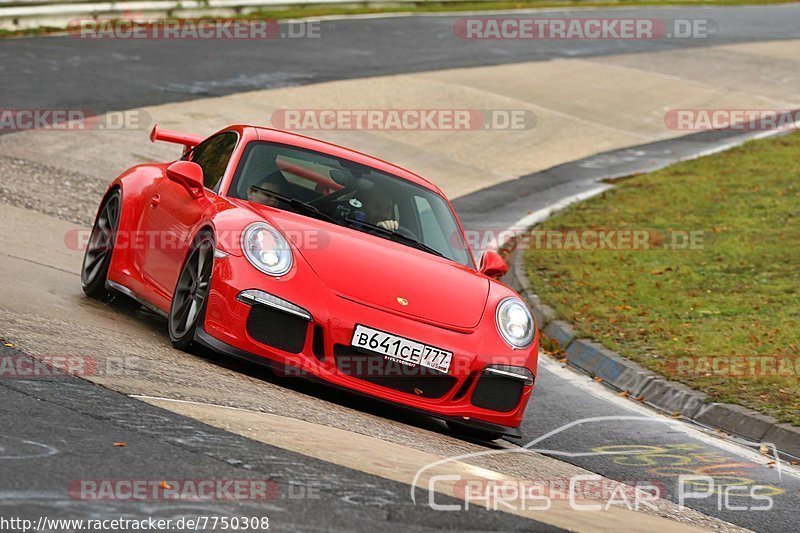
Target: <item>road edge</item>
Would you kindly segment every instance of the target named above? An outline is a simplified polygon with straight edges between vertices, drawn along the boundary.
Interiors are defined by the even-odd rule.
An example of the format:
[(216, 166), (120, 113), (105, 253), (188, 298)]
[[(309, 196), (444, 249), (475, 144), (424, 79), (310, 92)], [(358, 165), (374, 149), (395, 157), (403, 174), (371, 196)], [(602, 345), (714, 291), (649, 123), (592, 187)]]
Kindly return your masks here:
[[(746, 440), (748, 444), (768, 447), (767, 453), (778, 451), (800, 460), (800, 428), (779, 421), (773, 417), (742, 406), (710, 401), (708, 395), (645, 368), (590, 338), (579, 338), (571, 324), (559, 319), (554, 309), (541, 301), (528, 280), (523, 263), (524, 255), (511, 248), (509, 271), (503, 280), (521, 295), (530, 306), (541, 334), (564, 351), (567, 363), (632, 398), (677, 417), (683, 417), (703, 426), (731, 434)], [(612, 188), (608, 177), (595, 180), (602, 185), (564, 199), (529, 214), (513, 225), (515, 229), (528, 229), (543, 222), (570, 205), (581, 202)], [(614, 177), (653, 172), (674, 163), (706, 156), (729, 150), (750, 141), (784, 135), (794, 130), (769, 130), (751, 134), (738, 135), (729, 140), (724, 139), (718, 145), (646, 170), (618, 174)], [(794, 129), (800, 122), (795, 122)]]
[[(764, 445), (794, 457), (800, 457), (800, 428), (779, 422), (776, 418), (738, 405), (712, 402), (706, 394), (674, 381), (645, 368), (616, 352), (589, 338), (579, 337), (571, 325), (559, 319), (554, 309), (541, 301), (526, 276), (523, 262), (525, 254), (513, 253), (505, 281), (525, 299), (532, 311), (541, 334), (558, 345), (564, 351), (567, 363), (596, 378), (601, 378), (603, 383), (635, 399), (676, 416), (682, 416), (704, 426), (735, 435), (755, 444)], [(553, 210), (547, 213), (547, 218), (559, 210)]]

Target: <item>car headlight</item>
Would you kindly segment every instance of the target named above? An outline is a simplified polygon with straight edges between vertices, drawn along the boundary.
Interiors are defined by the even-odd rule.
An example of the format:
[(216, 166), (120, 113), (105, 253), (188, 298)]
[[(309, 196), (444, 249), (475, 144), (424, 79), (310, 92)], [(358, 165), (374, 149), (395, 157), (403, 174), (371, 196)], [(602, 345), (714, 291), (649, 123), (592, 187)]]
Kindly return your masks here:
[(291, 268), (293, 261), (292, 252), (288, 242), (281, 233), (269, 224), (262, 222), (256, 222), (246, 227), (242, 235), (241, 244), (244, 254), (252, 265), (266, 274), (274, 276), (280, 276), (287, 273)]
[(498, 330), (505, 341), (514, 348), (524, 348), (530, 345), (534, 337), (535, 331), (535, 325), (534, 320), (526, 304), (518, 298), (511, 297), (502, 301), (498, 306), (496, 316), (496, 321)]

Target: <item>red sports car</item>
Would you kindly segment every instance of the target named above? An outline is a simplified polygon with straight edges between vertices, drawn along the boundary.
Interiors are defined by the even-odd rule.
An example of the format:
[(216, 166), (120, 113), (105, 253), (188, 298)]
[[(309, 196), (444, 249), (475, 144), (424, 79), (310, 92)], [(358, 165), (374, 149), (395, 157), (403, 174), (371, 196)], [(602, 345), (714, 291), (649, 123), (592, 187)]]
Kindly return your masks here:
[(277, 368), (426, 413), (446, 421), (453, 431), (484, 439), (516, 435), (534, 383), (538, 357), (538, 332), (530, 310), (515, 292), (497, 280), (508, 268), (497, 253), (486, 252), (477, 267), (461, 226), (448, 200), (435, 185), (409, 171), (359, 152), (284, 131), (237, 124), (206, 138), (154, 128), (150, 138), (184, 145), (182, 159), (171, 163), (136, 165), (114, 180), (102, 200), (86, 250), (82, 271), (82, 288), (90, 297), (106, 300), (123, 295), (167, 317), (170, 340), (182, 350), (197, 343), (229, 355), (269, 364)]

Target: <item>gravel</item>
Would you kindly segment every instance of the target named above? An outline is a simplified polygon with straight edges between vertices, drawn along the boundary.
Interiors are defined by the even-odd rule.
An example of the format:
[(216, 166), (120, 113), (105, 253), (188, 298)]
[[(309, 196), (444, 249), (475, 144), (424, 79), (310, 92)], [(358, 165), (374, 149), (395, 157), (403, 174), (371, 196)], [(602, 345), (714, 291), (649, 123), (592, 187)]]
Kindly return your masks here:
[(78, 173), (57, 168), (27, 160), (4, 156), (0, 156), (0, 174), (4, 177), (0, 183), (0, 202), (32, 210), (71, 222), (89, 226), (93, 223), (96, 210), (109, 182)]

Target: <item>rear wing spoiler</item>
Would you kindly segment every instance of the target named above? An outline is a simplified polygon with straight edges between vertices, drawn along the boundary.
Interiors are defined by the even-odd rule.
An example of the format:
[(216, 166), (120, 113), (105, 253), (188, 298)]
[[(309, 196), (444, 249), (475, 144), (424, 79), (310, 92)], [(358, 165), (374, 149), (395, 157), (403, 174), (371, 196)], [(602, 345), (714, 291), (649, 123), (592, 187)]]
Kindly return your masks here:
[(185, 147), (184, 153), (201, 143), (204, 139), (203, 137), (191, 134), (182, 133), (161, 129), (159, 124), (155, 124), (150, 134), (150, 138), (151, 142), (161, 141), (184, 145)]

